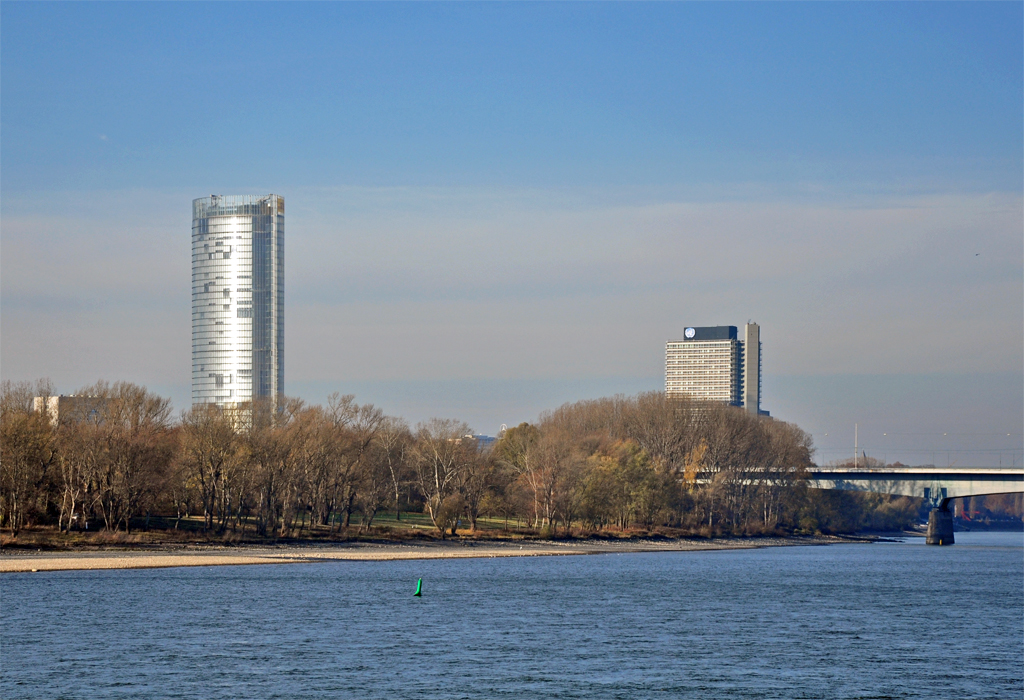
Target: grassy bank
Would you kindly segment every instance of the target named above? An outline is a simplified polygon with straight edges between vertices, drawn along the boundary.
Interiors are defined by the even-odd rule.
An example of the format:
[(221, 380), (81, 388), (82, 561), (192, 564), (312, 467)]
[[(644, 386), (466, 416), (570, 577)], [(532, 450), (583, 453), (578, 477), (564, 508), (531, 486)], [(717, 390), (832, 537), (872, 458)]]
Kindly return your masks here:
[(266, 536), (259, 535), (254, 524), (243, 522), (239, 528), (222, 531), (204, 529), (202, 519), (194, 517), (181, 519), (157, 517), (137, 520), (130, 531), (78, 530), (62, 532), (51, 526), (34, 526), (23, 528), (15, 538), (8, 532), (0, 532), (0, 548), (8, 550), (32, 550), (71, 551), (113, 547), (139, 549), (205, 545), (274, 545), (360, 542), (369, 543), (424, 543), (445, 540), (468, 542), (580, 541), (591, 542), (696, 540), (703, 541), (722, 537), (740, 540), (758, 540), (767, 537), (786, 537), (784, 532), (768, 532), (761, 536), (740, 536), (706, 528), (696, 531), (663, 527), (590, 530), (574, 527), (569, 533), (560, 528), (556, 531), (528, 527), (525, 523), (501, 518), (479, 518), (475, 532), (468, 527), (458, 527), (454, 536), (448, 532), (443, 539), (425, 513), (378, 514), (370, 527), (365, 527), (358, 517), (354, 517), (348, 527), (333, 526), (312, 527), (305, 525), (289, 532)]

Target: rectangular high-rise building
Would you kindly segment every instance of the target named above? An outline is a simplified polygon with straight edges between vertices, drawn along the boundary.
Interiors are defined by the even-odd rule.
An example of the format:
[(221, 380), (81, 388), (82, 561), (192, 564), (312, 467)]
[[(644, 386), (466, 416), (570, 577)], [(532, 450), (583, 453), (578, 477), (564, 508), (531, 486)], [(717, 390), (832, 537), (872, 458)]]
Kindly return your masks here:
[(192, 405), (211, 403), (226, 407), (260, 398), (276, 400), (283, 395), (284, 371), (284, 197), (272, 195), (213, 196), (193, 200), (192, 245), (192, 326), (193, 332)]
[(686, 327), (683, 340), (669, 341), (666, 345), (666, 395), (671, 396), (688, 395), (696, 399), (722, 402), (741, 407), (752, 413), (760, 414), (761, 377), (761, 348), (758, 324), (748, 322), (740, 339), (737, 326)]

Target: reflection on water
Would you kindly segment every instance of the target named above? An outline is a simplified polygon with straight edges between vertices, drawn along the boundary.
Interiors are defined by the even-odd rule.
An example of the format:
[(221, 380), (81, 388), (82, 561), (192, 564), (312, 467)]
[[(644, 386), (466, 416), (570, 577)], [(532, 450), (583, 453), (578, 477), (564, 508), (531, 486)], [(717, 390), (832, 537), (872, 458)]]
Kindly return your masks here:
[[(20, 574), (3, 576), (2, 696), (6, 698), (239, 697), (404, 697), (925, 698), (1015, 698), (1024, 695), (1024, 535), (964, 532), (953, 547), (923, 547), (917, 543), (778, 548), (759, 550), (405, 562), (343, 562), (295, 565)], [(424, 597), (411, 596), (422, 576)]]
[[(1020, 548), (1024, 547), (1024, 532), (996, 532), (974, 531), (955, 531), (954, 536), (956, 545), (994, 547), (1011, 547)], [(909, 537), (901, 540), (904, 543), (925, 545), (925, 537)]]

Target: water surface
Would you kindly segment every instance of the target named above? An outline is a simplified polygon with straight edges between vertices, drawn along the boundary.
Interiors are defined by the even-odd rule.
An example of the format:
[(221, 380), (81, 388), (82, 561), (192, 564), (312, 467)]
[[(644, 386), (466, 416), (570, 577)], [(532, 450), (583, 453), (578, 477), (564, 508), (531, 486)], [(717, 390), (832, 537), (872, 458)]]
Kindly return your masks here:
[[(1018, 533), (959, 533), (954, 547), (926, 547), (919, 543), (774, 548), (757, 550), (387, 562), (329, 562), (313, 564), (11, 574), (0, 577), (3, 632), (0, 641), (0, 696), (7, 698), (242, 697), (489, 698), (1024, 698), (1024, 536)], [(423, 598), (411, 597), (418, 577), (424, 580)]]

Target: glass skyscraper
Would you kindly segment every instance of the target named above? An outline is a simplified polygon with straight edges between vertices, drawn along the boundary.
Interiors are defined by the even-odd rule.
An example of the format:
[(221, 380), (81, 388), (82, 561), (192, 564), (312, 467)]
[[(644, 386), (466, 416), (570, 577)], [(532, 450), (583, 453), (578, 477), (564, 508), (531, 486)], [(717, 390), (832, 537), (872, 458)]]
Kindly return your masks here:
[(272, 195), (211, 196), (193, 200), (192, 243), (192, 405), (210, 403), (229, 407), (261, 397), (276, 399), (283, 395), (284, 370), (284, 197)]

